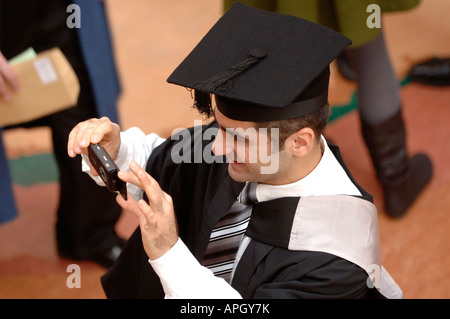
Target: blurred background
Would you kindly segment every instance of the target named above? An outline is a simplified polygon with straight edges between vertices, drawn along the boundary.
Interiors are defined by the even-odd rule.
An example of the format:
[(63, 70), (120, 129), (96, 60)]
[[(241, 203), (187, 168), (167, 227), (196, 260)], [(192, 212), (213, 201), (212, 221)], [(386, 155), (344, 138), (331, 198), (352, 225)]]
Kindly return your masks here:
[[(450, 0), (422, 0), (420, 6), (410, 11), (386, 14), (383, 18), (383, 26), (390, 54), (399, 82), (403, 83), (401, 92), (407, 126), (408, 144), (411, 152), (426, 151), (434, 163), (434, 176), (427, 189), (423, 192), (405, 217), (398, 220), (389, 219), (383, 211), (382, 193), (361, 136), (354, 132), (359, 132), (359, 120), (352, 107), (356, 87), (354, 83), (343, 78), (333, 63), (330, 90), (330, 102), (335, 111), (348, 110), (331, 122), (326, 135), (340, 146), (345, 162), (358, 182), (374, 196), (378, 210), (383, 262), (385, 267), (402, 288), (406, 298), (450, 298), (450, 171), (448, 167), (450, 160), (450, 87), (438, 87), (409, 82), (406, 77), (412, 66), (431, 57), (450, 57)], [(222, 14), (222, 0), (105, 0), (114, 42), (115, 53), (123, 90), (118, 104), (123, 130), (135, 125), (147, 133), (155, 132), (166, 138), (178, 127), (191, 127), (200, 116), (192, 108), (192, 99), (188, 90), (167, 83), (166, 79)], [(4, 132), (3, 137), (14, 185), (14, 191), (19, 213), (14, 220), (0, 225), (0, 298), (105, 298), (99, 278), (107, 270), (91, 262), (78, 262), (58, 257), (54, 229), (58, 196), (58, 175), (52, 152), (52, 143), (49, 129), (44, 127), (32, 129), (15, 129)], [(126, 239), (138, 223), (130, 213), (124, 211), (117, 225), (117, 231)], [(76, 262), (81, 268), (81, 288), (67, 288), (66, 281), (68, 275), (67, 266)]]

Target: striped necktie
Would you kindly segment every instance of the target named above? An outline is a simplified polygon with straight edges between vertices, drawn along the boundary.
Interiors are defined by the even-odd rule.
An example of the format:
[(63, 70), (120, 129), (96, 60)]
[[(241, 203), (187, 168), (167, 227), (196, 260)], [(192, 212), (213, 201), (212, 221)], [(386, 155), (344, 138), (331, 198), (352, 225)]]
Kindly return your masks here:
[(211, 234), (202, 265), (213, 271), (214, 275), (223, 278), (228, 282), (230, 282), (232, 271), (239, 246), (246, 230), (250, 219), (252, 208), (251, 202), (256, 202), (256, 183), (252, 183), (248, 182), (243, 189), (238, 197), (238, 199), (218, 222), (215, 226)]

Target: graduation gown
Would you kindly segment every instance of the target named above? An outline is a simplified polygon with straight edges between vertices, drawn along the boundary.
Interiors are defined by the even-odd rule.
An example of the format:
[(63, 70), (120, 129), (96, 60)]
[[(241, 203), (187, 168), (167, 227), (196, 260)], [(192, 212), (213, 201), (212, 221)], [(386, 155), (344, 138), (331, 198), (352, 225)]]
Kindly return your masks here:
[[(293, 240), (291, 229), (293, 224), (300, 222), (298, 218), (298, 208), (308, 204), (307, 198), (289, 197), (255, 204), (247, 233), (252, 239), (237, 267), (231, 285), (245, 298), (362, 298), (380, 295), (376, 289), (370, 289), (367, 284), (368, 274), (363, 265), (348, 255), (336, 251), (303, 246)], [(222, 157), (211, 164), (203, 162), (196, 163), (193, 153), (201, 151), (211, 152), (212, 140), (203, 139), (204, 135), (192, 128), (188, 134), (179, 134), (184, 137), (169, 139), (153, 151), (146, 169), (160, 184), (162, 189), (172, 196), (179, 226), (180, 237), (198, 260), (202, 260), (212, 230), (217, 221), (221, 218), (236, 199), (245, 184), (233, 181), (228, 174), (227, 165)], [(148, 258), (142, 245), (139, 227), (129, 239), (118, 261), (102, 278), (103, 287), (108, 298), (163, 298), (164, 294), (158, 277), (148, 263)], [(355, 183), (363, 197), (342, 196), (357, 204), (372, 205), (371, 196)], [(191, 155), (190, 159), (178, 164), (173, 161), (171, 151), (188, 150)], [(331, 150), (348, 173), (336, 146), (330, 146)], [(354, 251), (356, 256), (361, 249), (367, 248), (364, 243)], [(316, 234), (323, 233), (327, 229), (317, 229)], [(202, 130), (215, 126), (214, 122)], [(378, 241), (377, 232), (372, 241)], [(302, 236), (298, 236), (302, 242), (307, 243)], [(310, 241), (314, 242), (314, 236), (310, 236)], [(373, 256), (380, 252), (375, 249)]]

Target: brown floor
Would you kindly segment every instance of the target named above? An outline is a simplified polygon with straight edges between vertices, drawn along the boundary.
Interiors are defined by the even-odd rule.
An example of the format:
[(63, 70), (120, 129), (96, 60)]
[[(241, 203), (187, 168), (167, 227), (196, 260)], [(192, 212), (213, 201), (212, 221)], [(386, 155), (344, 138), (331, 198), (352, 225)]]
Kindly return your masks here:
[[(450, 131), (447, 127), (450, 119), (450, 87), (440, 88), (409, 84), (402, 89), (402, 94), (410, 152), (426, 151), (432, 158), (435, 171), (432, 182), (403, 219), (390, 220), (383, 211), (382, 194), (360, 135), (357, 113), (352, 113), (332, 123), (326, 133), (341, 147), (344, 159), (357, 180), (372, 194), (379, 209), (379, 219), (384, 265), (403, 289), (406, 298), (450, 298), (450, 231), (450, 170), (447, 166), (450, 158)], [(168, 0), (164, 1), (146, 0), (106, 0), (114, 38), (118, 64), (124, 91), (119, 104), (123, 129), (138, 126), (148, 133), (155, 132), (167, 137), (175, 127), (189, 127), (198, 116), (190, 109), (191, 97), (186, 90), (166, 83), (166, 78), (220, 15), (220, 0)], [(13, 185), (20, 215), (14, 221), (0, 225), (0, 298), (105, 298), (98, 279), (106, 270), (92, 263), (62, 259), (57, 256), (54, 230), (58, 183), (46, 183), (28, 187)], [(420, 7), (410, 12), (390, 14), (385, 17), (384, 28), (394, 65), (400, 79), (404, 76), (413, 63), (431, 56), (450, 56), (450, 21), (447, 16), (450, 11), (450, 2), (446, 0), (423, 0)], [(3, 135), (9, 157), (14, 158), (26, 155), (49, 152), (52, 148), (48, 129), (10, 131)], [(355, 88), (353, 84), (341, 78), (333, 67), (330, 91), (330, 101), (332, 105), (347, 103)], [(81, 266), (81, 288), (67, 288), (66, 281), (69, 275), (66, 269), (72, 262)], [(119, 234), (128, 237), (137, 224), (131, 214), (125, 211), (117, 226)]]

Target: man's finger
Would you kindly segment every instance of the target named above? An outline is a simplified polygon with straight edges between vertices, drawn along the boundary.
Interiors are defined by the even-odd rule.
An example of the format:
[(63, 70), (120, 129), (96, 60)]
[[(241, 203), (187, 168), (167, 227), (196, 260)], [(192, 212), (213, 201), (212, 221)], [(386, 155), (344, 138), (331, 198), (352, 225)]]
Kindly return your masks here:
[(138, 202), (131, 196), (130, 195), (126, 201), (122, 196), (123, 195), (118, 194), (116, 197), (117, 202), (122, 208), (127, 210), (133, 213), (136, 217), (141, 218), (142, 212), (140, 209)]
[(93, 166), (91, 163), (90, 168), (91, 173), (95, 176), (99, 176), (99, 175), (94, 166)]
[(130, 168), (135, 176), (136, 175), (139, 180), (141, 187), (146, 193), (149, 200), (151, 206), (155, 207), (156, 211), (161, 208), (162, 200), (163, 195), (158, 183), (141, 167), (135, 162), (130, 163)]
[[(88, 147), (91, 142), (96, 143), (100, 142), (104, 135), (103, 131), (105, 122), (107, 122), (105, 117), (105, 119), (91, 119), (77, 124), (72, 130), (69, 134), (68, 145), (68, 152), (69, 156), (74, 157), (78, 154), (80, 154)], [(91, 140), (94, 138), (95, 142)]]
[(149, 205), (142, 199), (138, 202), (132, 197), (125, 200), (119, 193), (116, 198), (117, 203), (124, 209), (131, 212), (138, 218), (141, 229), (147, 229), (155, 224), (154, 217), (153, 213)]
[(139, 180), (136, 175), (133, 174), (133, 173), (121, 170), (121, 171), (118, 172), (118, 177), (123, 181), (127, 183), (130, 183), (142, 189), (142, 186)]
[(138, 201), (138, 204), (140, 209), (146, 220), (148, 226), (149, 225), (154, 225), (155, 221), (155, 217), (151, 207), (142, 199)]
[(73, 158), (77, 155), (77, 154), (74, 149), (75, 147), (76, 137), (78, 133), (79, 129), (78, 125), (76, 125), (71, 131), (69, 134), (68, 138), (67, 151), (69, 156)]
[(90, 144), (85, 141), (86, 137), (84, 136), (90, 136), (90, 130), (91, 132), (90, 126), (91, 120), (89, 120), (84, 122), (78, 123), (72, 130), (69, 134), (68, 143), (68, 152), (69, 156), (74, 157), (78, 154), (83, 153), (83, 149), (88, 148), (86, 147)]
[(109, 119), (105, 117), (101, 117), (96, 124), (97, 125), (91, 132), (89, 142), (95, 144), (100, 142), (104, 137), (106, 135), (112, 132), (114, 124)]

